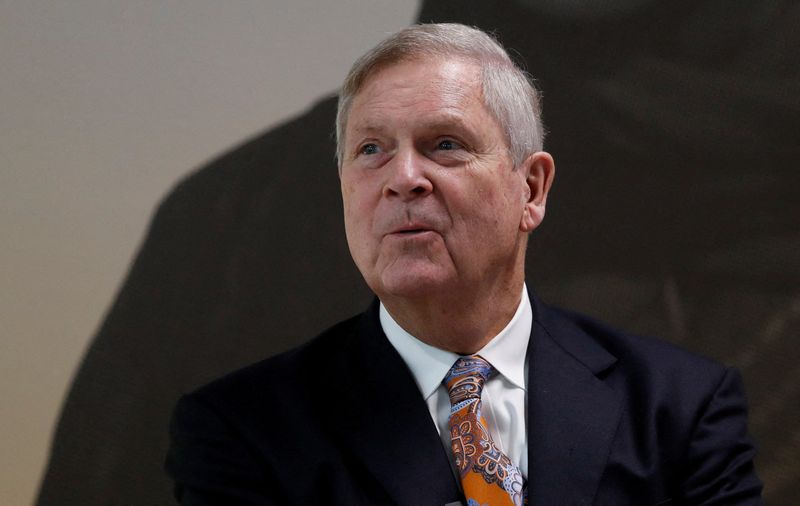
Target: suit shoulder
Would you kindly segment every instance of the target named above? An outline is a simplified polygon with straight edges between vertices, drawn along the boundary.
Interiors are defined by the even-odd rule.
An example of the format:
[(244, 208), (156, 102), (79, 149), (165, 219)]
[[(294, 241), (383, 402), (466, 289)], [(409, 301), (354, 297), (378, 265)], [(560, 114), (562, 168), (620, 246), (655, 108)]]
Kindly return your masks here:
[[(557, 339), (562, 346), (580, 359), (582, 354), (596, 356), (604, 352), (613, 357), (613, 369), (635, 381), (690, 388), (695, 387), (714, 389), (729, 368), (716, 360), (694, 353), (675, 344), (656, 337), (639, 335), (623, 331), (601, 322), (591, 317), (574, 312), (556, 308), (548, 308), (550, 322), (561, 330)], [(586, 352), (594, 348), (593, 354)]]

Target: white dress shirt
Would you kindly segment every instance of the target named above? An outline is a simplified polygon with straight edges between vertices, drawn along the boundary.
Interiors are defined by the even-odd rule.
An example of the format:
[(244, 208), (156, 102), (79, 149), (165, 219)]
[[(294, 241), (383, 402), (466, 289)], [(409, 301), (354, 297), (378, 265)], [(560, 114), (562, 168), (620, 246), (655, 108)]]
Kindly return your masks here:
[[(527, 478), (528, 462), (527, 455), (526, 404), (527, 366), (526, 353), (532, 325), (532, 311), (526, 288), (524, 285), (520, 302), (516, 312), (505, 328), (477, 353), (491, 364), (496, 371), (485, 384), (482, 394), (482, 412), (494, 441), (501, 450), (518, 466), (523, 477)], [(454, 467), (448, 423), (450, 408), (449, 394), (441, 382), (460, 355), (428, 345), (417, 339), (399, 326), (381, 302), (380, 309), (380, 322), (386, 336), (408, 366), (425, 400), (451, 462)]]

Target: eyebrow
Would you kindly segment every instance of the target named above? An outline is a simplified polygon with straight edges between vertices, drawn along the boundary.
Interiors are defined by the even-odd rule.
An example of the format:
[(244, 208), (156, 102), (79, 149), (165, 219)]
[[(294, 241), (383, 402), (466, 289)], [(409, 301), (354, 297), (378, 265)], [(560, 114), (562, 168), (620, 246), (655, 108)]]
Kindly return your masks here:
[(432, 118), (421, 123), (422, 128), (429, 130), (438, 130), (455, 128), (461, 130), (472, 130), (469, 126), (462, 115), (456, 114), (445, 113), (443, 114), (438, 114)]
[(353, 126), (353, 132), (360, 134), (371, 134), (373, 133), (380, 134), (386, 131), (386, 127), (384, 125), (377, 123), (370, 123), (372, 122), (359, 125)]
[[(461, 115), (448, 113), (437, 113), (431, 117), (422, 120), (414, 127), (423, 130), (450, 130), (455, 129), (463, 131), (470, 131), (472, 130)], [(373, 118), (362, 124), (354, 125), (354, 133), (362, 134), (381, 134), (387, 131), (386, 123), (376, 122)]]

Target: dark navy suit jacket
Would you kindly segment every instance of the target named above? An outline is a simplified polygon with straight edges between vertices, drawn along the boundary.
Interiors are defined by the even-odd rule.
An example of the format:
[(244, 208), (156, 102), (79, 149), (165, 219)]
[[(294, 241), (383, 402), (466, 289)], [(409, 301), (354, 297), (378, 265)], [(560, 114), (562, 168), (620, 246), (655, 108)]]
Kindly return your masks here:
[[(301, 347), (233, 373), (179, 400), (171, 427), (172, 442), (165, 466), (175, 481), (176, 498), (187, 505), (292, 504), (363, 504), (442, 505), (463, 500), (433, 421), (408, 368), (381, 331), (377, 300), (365, 313), (336, 325)], [(532, 505), (571, 505), (760, 504), (761, 485), (753, 468), (754, 447), (746, 431), (746, 405), (740, 375), (734, 370), (653, 339), (624, 334), (583, 317), (545, 306), (531, 293), (534, 317), (528, 353), (529, 369), (527, 411), (529, 465), (528, 488)]]

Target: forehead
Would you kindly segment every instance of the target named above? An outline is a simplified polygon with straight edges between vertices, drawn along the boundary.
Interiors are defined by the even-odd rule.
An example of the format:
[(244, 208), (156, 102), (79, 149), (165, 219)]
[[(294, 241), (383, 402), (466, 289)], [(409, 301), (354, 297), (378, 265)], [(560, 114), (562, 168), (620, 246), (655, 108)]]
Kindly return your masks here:
[(448, 59), (439, 59), (405, 61), (382, 68), (368, 78), (354, 98), (346, 130), (355, 131), (387, 128), (401, 123), (434, 126), (439, 123), (462, 123), (485, 120), (487, 113), (483, 101), (480, 67), (470, 61), (456, 58)]

